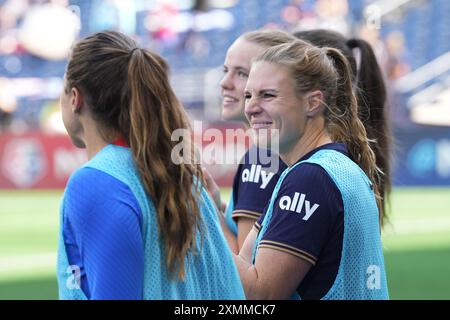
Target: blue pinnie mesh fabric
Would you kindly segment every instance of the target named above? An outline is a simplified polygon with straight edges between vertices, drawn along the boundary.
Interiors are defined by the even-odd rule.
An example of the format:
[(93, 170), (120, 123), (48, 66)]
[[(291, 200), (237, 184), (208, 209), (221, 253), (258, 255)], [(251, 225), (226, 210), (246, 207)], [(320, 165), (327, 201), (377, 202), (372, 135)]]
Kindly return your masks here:
[(234, 208), (234, 202), (233, 193), (234, 191), (232, 189), (232, 192), (230, 196), (230, 199), (227, 205), (225, 215), (225, 221), (227, 226), (232, 233), (237, 236), (237, 225), (235, 221), (233, 220), (232, 215)]
[[(276, 186), (262, 224), (261, 230), (257, 238), (253, 251), (253, 261), (255, 258), (258, 244), (271, 221), (274, 203), (283, 180), (297, 166), (304, 162), (320, 165), (329, 175), (341, 192), (344, 206), (344, 229), (343, 248), (338, 273), (334, 283), (327, 294), (321, 299), (352, 300), (364, 300), (373, 299), (378, 300), (389, 299), (380, 232), (379, 215), (371, 183), (363, 171), (352, 161), (346, 156), (339, 152), (332, 150), (320, 150), (307, 160), (299, 162), (285, 171), (280, 178)], [(296, 299), (301, 298), (295, 293), (292, 298)]]
[[(220, 228), (215, 208), (206, 190), (202, 188), (199, 203), (203, 224), (202, 232), (197, 233), (197, 250), (188, 254), (185, 261), (185, 279), (181, 281), (169, 277), (166, 265), (166, 260), (164, 248), (158, 237), (158, 229), (154, 204), (148, 197), (142, 185), (129, 149), (111, 145), (104, 148), (84, 166), (95, 168), (109, 174), (129, 186), (138, 201), (141, 209), (143, 221), (144, 253), (144, 276), (143, 299), (155, 299), (159, 300), (172, 299), (190, 299), (194, 300), (245, 299), (242, 286), (228, 246)], [(76, 284), (68, 262), (61, 226), (58, 248), (57, 273), (60, 299), (74, 299), (81, 300), (87, 298), (82, 291)], [(62, 208), (61, 213), (61, 222), (64, 214)]]

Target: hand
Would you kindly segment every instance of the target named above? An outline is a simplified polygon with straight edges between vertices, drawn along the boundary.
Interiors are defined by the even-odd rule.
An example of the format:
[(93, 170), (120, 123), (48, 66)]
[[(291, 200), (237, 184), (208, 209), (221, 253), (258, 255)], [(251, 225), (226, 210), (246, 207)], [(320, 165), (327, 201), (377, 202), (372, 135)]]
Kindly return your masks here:
[(218, 186), (215, 182), (213, 178), (207, 170), (206, 168), (202, 167), (204, 178), (206, 184), (206, 188), (210, 194), (216, 205), (218, 209), (222, 211), (223, 210), (223, 206), (221, 200), (220, 188)]

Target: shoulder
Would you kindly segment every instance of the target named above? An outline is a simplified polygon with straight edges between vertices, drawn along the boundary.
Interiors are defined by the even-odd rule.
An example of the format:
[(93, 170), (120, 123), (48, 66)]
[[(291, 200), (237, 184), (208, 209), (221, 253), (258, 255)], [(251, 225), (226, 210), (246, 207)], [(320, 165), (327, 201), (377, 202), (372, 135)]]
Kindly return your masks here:
[(286, 175), (283, 181), (283, 186), (293, 186), (291, 187), (306, 186), (311, 187), (319, 183), (332, 183), (331, 178), (325, 169), (321, 166), (315, 163), (304, 162), (304, 163), (299, 164), (288, 170), (290, 170)]
[(291, 202), (306, 200), (312, 203), (316, 203), (323, 208), (326, 207), (332, 212), (336, 212), (336, 206), (340, 208), (342, 205), (342, 196), (340, 191), (325, 169), (324, 169), (319, 165), (312, 163), (305, 162), (298, 165), (289, 172), (284, 179), (279, 189), (278, 196), (281, 208), (285, 207), (289, 204), (289, 209), (294, 206), (289, 203)]
[(265, 229), (258, 246), (284, 251), (298, 257), (315, 264), (319, 257), (330, 236), (335, 232), (336, 227), (343, 218), (343, 204), (340, 192), (325, 170), (320, 165), (303, 162), (290, 169), (282, 181), (271, 208), (266, 212), (267, 218), (261, 218), (256, 225), (256, 229), (263, 225)]
[(270, 170), (271, 171), (275, 172), (284, 170), (287, 167), (278, 154), (269, 149), (261, 148), (257, 146), (253, 145), (253, 146), (249, 148), (243, 157), (240, 163), (247, 166), (255, 165), (259, 165)]
[(129, 186), (109, 174), (97, 169), (89, 167), (82, 167), (72, 174), (68, 182), (65, 193), (65, 200), (64, 202), (65, 210), (69, 216), (77, 215), (81, 217), (84, 214), (92, 214), (98, 211), (97, 208), (116, 207), (119, 205), (125, 205), (138, 214), (140, 209), (137, 201)]
[(285, 178), (285, 183), (297, 185), (316, 183), (314, 184), (323, 183), (335, 185), (328, 171), (330, 161), (335, 165), (341, 166), (340, 160), (347, 159), (349, 163), (353, 161), (349, 157), (346, 145), (342, 143), (330, 143), (319, 148), (309, 154), (300, 163), (296, 163), (289, 171)]
[(127, 189), (128, 187), (122, 182), (105, 172), (91, 167), (82, 167), (72, 174), (68, 182), (66, 189), (66, 193), (71, 195), (80, 194), (87, 198), (84, 200), (95, 199), (100, 195), (114, 194), (116, 187)]

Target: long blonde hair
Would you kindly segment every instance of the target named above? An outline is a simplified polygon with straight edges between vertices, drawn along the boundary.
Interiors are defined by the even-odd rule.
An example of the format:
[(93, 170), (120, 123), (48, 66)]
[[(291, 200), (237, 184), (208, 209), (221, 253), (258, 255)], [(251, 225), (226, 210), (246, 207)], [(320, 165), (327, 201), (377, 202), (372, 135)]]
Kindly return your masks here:
[(249, 31), (240, 36), (240, 38), (252, 43), (259, 45), (263, 47), (270, 47), (286, 43), (292, 41), (296, 40), (296, 37), (282, 30), (276, 29), (260, 29), (262, 30)]
[[(331, 137), (332, 141), (345, 143), (353, 161), (359, 165), (372, 182), (379, 182), (380, 171), (377, 166), (374, 153), (370, 146), (365, 128), (358, 116), (357, 101), (352, 89), (352, 75), (350, 66), (347, 60), (339, 50), (327, 47), (319, 48), (300, 40), (295, 41), (269, 48), (255, 60), (278, 64), (288, 67), (296, 84), (296, 91), (299, 96), (314, 90), (321, 90), (324, 96), (324, 112), (325, 126)], [(381, 199), (377, 184), (374, 183), (374, 191), (381, 214)]]
[[(390, 125), (388, 119), (388, 110), (387, 91), (382, 72), (372, 47), (368, 42), (362, 39), (354, 38), (348, 39), (341, 34), (332, 30), (318, 29), (294, 32), (294, 36), (302, 40), (307, 41), (318, 47), (331, 47), (340, 50), (344, 55), (351, 66), (353, 87), (358, 101), (358, 114), (366, 129), (370, 144), (375, 154), (377, 165), (383, 173), (379, 175), (379, 180), (375, 181), (382, 197), (382, 209), (383, 223), (388, 219), (389, 203), (389, 198), (391, 191), (391, 157), (393, 141)], [(358, 66), (353, 52), (356, 47), (358, 49), (360, 60)]]

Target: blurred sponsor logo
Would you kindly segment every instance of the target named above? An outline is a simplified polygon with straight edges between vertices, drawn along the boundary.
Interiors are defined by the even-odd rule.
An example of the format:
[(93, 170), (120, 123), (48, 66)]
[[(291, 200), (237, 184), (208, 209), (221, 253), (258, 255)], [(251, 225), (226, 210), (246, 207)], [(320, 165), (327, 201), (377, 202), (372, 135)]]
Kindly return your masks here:
[(46, 173), (48, 167), (44, 151), (41, 144), (38, 140), (31, 138), (20, 138), (9, 141), (5, 147), (2, 159), (2, 168), (4, 176), (12, 182), (18, 187), (23, 188), (30, 187), (37, 183)]
[(450, 177), (450, 140), (446, 139), (435, 140), (431, 139), (424, 139), (417, 142), (411, 149), (408, 155), (407, 163), (412, 174), (417, 177), (423, 177), (432, 174), (436, 174), (442, 178), (446, 178)]

